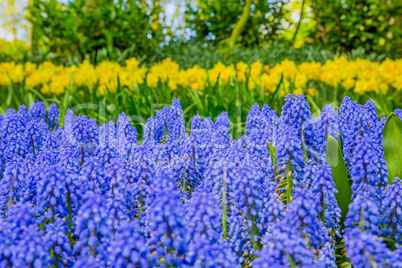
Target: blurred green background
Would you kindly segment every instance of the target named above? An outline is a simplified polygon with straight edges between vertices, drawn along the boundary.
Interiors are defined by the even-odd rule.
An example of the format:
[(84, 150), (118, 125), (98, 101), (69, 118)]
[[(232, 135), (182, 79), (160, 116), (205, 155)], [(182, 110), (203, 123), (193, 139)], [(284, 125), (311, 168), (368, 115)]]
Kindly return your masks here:
[[(21, 39), (26, 46), (7, 48), (3, 45), (0, 54), (0, 61), (16, 60), (39, 62), (46, 60), (70, 64), (88, 59), (93, 63), (106, 59), (113, 61), (120, 61), (122, 55), (142, 57), (149, 62), (170, 56), (172, 51), (196, 44), (208, 51), (218, 51), (223, 55), (231, 54), (234, 47), (252, 49), (254, 54), (279, 47), (346, 53), (356, 49), (363, 49), (365, 53), (376, 53), (392, 58), (399, 58), (402, 49), (401, 34), (401, 0), (393, 0), (238, 0), (167, 0), (163, 1), (131, 0), (3, 0), (1, 5), (0, 38), (10, 41)], [(182, 64), (190, 65), (188, 58)]]

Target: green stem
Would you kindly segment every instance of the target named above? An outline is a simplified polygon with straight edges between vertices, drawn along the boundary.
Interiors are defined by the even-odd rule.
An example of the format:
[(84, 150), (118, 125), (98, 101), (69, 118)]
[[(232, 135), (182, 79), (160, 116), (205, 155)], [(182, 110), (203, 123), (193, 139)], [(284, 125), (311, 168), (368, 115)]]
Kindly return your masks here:
[(245, 4), (241, 17), (239, 21), (235, 26), (232, 32), (230, 39), (230, 46), (232, 49), (235, 45), (238, 37), (242, 32), (250, 16), (251, 9), (251, 5), (252, 1), (250, 0), (245, 0)]
[(226, 202), (227, 196), (227, 184), (226, 180), (227, 174), (225, 170), (224, 175), (223, 182), (223, 186), (224, 190), (222, 196), (222, 205), (223, 211), (222, 224), (224, 236), (224, 239), (227, 238), (227, 206)]
[(299, 22), (298, 23), (293, 37), (291, 42), (292, 46), (293, 46), (296, 39), (296, 37), (298, 33), (303, 17), (304, 13), (304, 10), (305, 0), (302, 0), (302, 4), (301, 9)]
[(69, 190), (69, 188), (68, 184), (66, 184), (67, 192), (67, 199), (68, 213), (68, 217), (69, 225), (68, 223), (69, 229), (68, 237), (71, 242), (72, 230), (72, 209), (71, 194)]
[(292, 194), (293, 192), (293, 188), (292, 173), (292, 169), (290, 161), (288, 163), (288, 171), (286, 175), (287, 177), (287, 203), (288, 205), (291, 201)]

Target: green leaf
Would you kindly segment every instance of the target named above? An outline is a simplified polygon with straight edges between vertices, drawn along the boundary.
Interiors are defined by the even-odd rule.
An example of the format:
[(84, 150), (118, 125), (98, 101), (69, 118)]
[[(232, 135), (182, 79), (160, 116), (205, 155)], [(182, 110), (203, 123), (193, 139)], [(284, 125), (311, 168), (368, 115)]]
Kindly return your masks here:
[(277, 164), (276, 153), (276, 149), (272, 142), (269, 142), (269, 149), (272, 162), (272, 164), (275, 168)]
[(392, 184), (395, 177), (401, 177), (402, 171), (402, 121), (397, 115), (392, 113), (386, 122), (383, 132), (383, 137), (385, 160), (387, 165), (389, 177), (389, 183)]
[(326, 149), (327, 163), (331, 166), (332, 176), (336, 185), (338, 192), (336, 195), (339, 207), (340, 207), (342, 216), (342, 223), (345, 219), (347, 213), (349, 209), (349, 205), (351, 202), (351, 197), (352, 193), (350, 185), (348, 180), (346, 167), (340, 147), (337, 140), (331, 136), (328, 136), (327, 145)]
[(269, 102), (268, 100), (268, 104), (270, 107), (272, 103), (274, 99), (274, 98), (278, 93), (280, 90), (280, 86), (282, 85), (283, 81), (283, 74), (281, 74), (281, 77), (279, 82), (274, 92), (270, 97)]

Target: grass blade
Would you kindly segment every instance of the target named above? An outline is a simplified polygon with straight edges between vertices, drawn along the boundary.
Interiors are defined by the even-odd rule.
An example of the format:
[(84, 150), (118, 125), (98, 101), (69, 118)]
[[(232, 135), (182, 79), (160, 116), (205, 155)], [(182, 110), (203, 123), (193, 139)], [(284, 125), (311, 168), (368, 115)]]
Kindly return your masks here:
[(392, 113), (390, 117), (387, 120), (383, 132), (383, 137), (385, 160), (387, 165), (389, 177), (389, 183), (392, 184), (395, 177), (401, 177), (402, 171), (402, 121), (397, 115)]
[(346, 167), (341, 150), (339, 144), (337, 140), (331, 136), (328, 136), (327, 145), (326, 149), (327, 163), (331, 166), (332, 176), (338, 191), (336, 195), (339, 207), (340, 207), (342, 216), (342, 222), (344, 222), (347, 213), (349, 209), (349, 205), (351, 202), (351, 197), (352, 193), (350, 185), (348, 180)]

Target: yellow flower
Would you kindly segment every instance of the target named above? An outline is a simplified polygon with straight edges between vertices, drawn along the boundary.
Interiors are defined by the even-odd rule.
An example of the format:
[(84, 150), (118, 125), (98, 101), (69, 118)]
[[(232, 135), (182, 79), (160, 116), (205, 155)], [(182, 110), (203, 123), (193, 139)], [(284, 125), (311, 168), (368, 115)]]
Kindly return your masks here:
[(316, 92), (315, 88), (310, 88), (307, 90), (307, 94), (311, 95), (309, 96), (313, 96), (317, 95), (317, 90)]
[(297, 95), (301, 95), (303, 93), (303, 89), (299, 88), (297, 88), (292, 92)]

